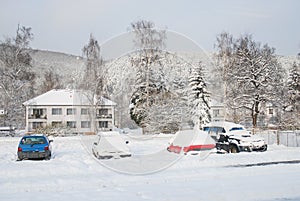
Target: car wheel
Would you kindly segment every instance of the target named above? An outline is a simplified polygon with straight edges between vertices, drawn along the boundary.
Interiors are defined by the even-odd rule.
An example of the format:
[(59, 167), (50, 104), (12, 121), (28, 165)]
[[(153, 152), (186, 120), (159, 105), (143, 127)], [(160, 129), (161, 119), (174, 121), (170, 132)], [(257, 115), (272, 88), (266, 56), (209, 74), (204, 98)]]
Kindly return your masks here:
[(239, 152), (238, 147), (234, 144), (230, 144), (229, 147), (229, 153), (238, 153)]
[(49, 156), (45, 157), (45, 160), (50, 160), (51, 158), (51, 153)]
[(262, 152), (267, 151), (267, 145), (265, 145), (259, 150)]
[(247, 152), (252, 152), (252, 148), (248, 147), (246, 147), (245, 150)]

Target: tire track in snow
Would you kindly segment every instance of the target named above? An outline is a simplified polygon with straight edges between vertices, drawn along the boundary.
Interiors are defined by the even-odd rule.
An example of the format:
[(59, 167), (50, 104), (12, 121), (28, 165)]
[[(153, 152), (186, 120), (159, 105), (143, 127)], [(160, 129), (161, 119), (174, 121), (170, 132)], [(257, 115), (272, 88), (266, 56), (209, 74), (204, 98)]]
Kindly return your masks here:
[(288, 161), (280, 161), (264, 162), (259, 163), (247, 164), (242, 164), (236, 165), (224, 166), (227, 167), (254, 167), (267, 166), (272, 165), (287, 164), (300, 164), (300, 160), (290, 160)]

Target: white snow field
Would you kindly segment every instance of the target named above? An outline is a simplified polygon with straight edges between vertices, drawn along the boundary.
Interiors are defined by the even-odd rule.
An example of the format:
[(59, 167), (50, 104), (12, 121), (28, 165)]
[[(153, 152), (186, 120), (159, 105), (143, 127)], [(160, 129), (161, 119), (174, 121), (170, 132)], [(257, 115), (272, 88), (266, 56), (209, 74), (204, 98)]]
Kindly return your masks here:
[(91, 155), (91, 146), (96, 136), (55, 137), (52, 145), (53, 151), (52, 159), (48, 161), (42, 160), (33, 160), (16, 161), (16, 154), (19, 138), (0, 138), (0, 201), (18, 200), (27, 201), (31, 200), (56, 201), (94, 201), (119, 200), (138, 201), (142, 200), (165, 201), (176, 201), (189, 200), (202, 201), (218, 200), (227, 201), (293, 201), (300, 200), (300, 148), (270, 145), (268, 151), (247, 153), (227, 154), (206, 153), (201, 155), (179, 155), (167, 152), (166, 148), (170, 139), (170, 135), (162, 135), (142, 138), (134, 138), (124, 134), (133, 155), (131, 158), (111, 159), (104, 161), (100, 161)]

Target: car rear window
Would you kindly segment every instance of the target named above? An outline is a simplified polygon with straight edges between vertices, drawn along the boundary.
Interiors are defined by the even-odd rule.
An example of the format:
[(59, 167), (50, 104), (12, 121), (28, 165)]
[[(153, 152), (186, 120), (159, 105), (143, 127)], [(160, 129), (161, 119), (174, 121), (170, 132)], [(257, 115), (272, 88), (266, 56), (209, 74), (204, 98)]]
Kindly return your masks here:
[(222, 127), (203, 127), (205, 128), (202, 130), (207, 131), (210, 133), (225, 133), (225, 129)]
[(46, 139), (43, 137), (37, 136), (33, 136), (35, 137), (28, 137), (24, 138), (21, 140), (21, 144), (44, 144), (46, 143)]
[(235, 131), (240, 130), (244, 130), (243, 127), (234, 127), (229, 130), (230, 131)]

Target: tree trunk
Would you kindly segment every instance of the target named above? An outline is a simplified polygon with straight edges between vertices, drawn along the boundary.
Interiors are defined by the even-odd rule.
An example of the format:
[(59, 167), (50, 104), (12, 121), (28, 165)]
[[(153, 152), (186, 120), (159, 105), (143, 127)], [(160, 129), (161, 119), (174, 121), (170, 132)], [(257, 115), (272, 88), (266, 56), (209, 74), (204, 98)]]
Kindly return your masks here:
[(255, 101), (252, 111), (252, 120), (253, 128), (257, 128), (257, 122), (259, 111), (259, 101)]

